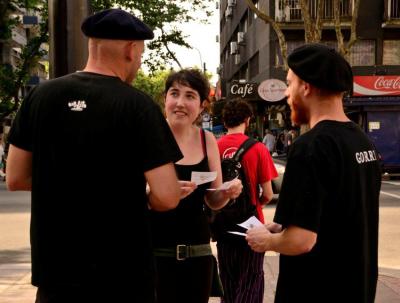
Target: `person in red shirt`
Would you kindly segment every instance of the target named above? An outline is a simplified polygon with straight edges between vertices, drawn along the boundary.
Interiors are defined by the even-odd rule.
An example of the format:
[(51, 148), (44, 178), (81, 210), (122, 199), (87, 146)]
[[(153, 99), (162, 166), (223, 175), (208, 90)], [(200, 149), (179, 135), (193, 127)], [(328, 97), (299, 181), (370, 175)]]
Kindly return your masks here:
[[(221, 302), (226, 303), (234, 302), (263, 303), (264, 287), (264, 274), (263, 269), (264, 253), (258, 253), (251, 250), (244, 238), (237, 236), (218, 239), (217, 245), (220, 274), (224, 290), (224, 296)], [(259, 142), (249, 149), (244, 155), (241, 162), (243, 167), (250, 190), (251, 201), (257, 208), (258, 219), (265, 224), (262, 210), (262, 206), (268, 203), (272, 198), (273, 194), (271, 180), (277, 177), (278, 175), (269, 152), (265, 145)], [(235, 99), (227, 102), (223, 110), (223, 117), (224, 125), (228, 130), (227, 134), (218, 140), (218, 145), (221, 158), (229, 158), (233, 156), (239, 147), (248, 137), (245, 133), (253, 113), (250, 106), (247, 102), (239, 99)], [(257, 189), (261, 186), (261, 196)]]

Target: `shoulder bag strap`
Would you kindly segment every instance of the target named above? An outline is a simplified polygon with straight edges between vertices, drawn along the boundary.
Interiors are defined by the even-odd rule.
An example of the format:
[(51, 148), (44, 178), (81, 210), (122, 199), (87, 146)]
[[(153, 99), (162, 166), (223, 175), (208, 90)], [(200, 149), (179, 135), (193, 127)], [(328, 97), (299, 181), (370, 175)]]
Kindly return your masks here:
[(234, 160), (238, 162), (242, 159), (243, 155), (255, 144), (258, 142), (251, 138), (248, 138), (241, 144), (236, 152), (233, 157)]

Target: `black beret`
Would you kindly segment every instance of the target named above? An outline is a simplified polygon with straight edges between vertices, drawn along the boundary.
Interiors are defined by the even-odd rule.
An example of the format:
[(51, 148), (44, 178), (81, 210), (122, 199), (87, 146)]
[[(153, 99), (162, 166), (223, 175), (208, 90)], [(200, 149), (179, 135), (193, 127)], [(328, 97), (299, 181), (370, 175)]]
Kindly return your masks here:
[(328, 90), (334, 92), (343, 92), (347, 91), (351, 92), (353, 87), (353, 74), (350, 64), (334, 49), (321, 44), (307, 44), (295, 49), (288, 57), (288, 65), (295, 74), (304, 81), (313, 85), (319, 88)]
[(104, 39), (123, 40), (145, 40), (154, 38), (154, 33), (148, 26), (136, 17), (126, 11), (119, 9), (107, 9), (90, 16), (85, 19), (81, 26), (82, 32), (88, 37)]

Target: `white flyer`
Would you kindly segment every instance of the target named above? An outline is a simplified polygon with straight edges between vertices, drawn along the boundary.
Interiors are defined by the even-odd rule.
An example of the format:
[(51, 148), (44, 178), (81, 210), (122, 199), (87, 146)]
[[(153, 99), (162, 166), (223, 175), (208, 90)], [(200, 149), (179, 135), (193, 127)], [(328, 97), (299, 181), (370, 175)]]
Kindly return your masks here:
[(200, 185), (206, 183), (211, 182), (215, 180), (217, 176), (217, 172), (216, 171), (210, 172), (202, 172), (192, 171), (191, 178), (191, 182), (193, 182), (197, 185)]
[(258, 220), (255, 216), (253, 216), (251, 217), (245, 221), (239, 224), (236, 225), (238, 225), (246, 229), (246, 230), (251, 229), (255, 227), (263, 226), (263, 223)]
[(217, 188), (210, 188), (206, 190), (212, 191), (225, 190), (229, 189), (234, 180), (238, 178), (236, 178), (234, 179), (233, 180), (224, 182), (222, 185)]
[(248, 234), (244, 233), (235, 231), (228, 231), (228, 233), (235, 234), (235, 235), (244, 236), (244, 237)]

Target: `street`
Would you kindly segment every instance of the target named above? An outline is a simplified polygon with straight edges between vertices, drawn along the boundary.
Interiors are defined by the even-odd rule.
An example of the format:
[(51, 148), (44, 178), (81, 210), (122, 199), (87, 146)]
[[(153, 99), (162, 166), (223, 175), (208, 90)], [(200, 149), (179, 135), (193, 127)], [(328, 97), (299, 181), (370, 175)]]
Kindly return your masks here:
[[(0, 186), (0, 303), (9, 303), (13, 302), (24, 303), (32, 303), (34, 299), (35, 289), (30, 286), (30, 258), (29, 235), (30, 202), (29, 193), (23, 192), (6, 192), (5, 184), (1, 181)], [(380, 205), (379, 271), (380, 272), (376, 303), (385, 303), (399, 302), (400, 294), (400, 196), (400, 181), (383, 181), (382, 185)], [(276, 280), (277, 254), (268, 252), (265, 263), (266, 287), (265, 302), (272, 302)], [(263, 209), (267, 220), (273, 217), (275, 206), (271, 205)], [(218, 298), (211, 298), (209, 302), (219, 302)]]

